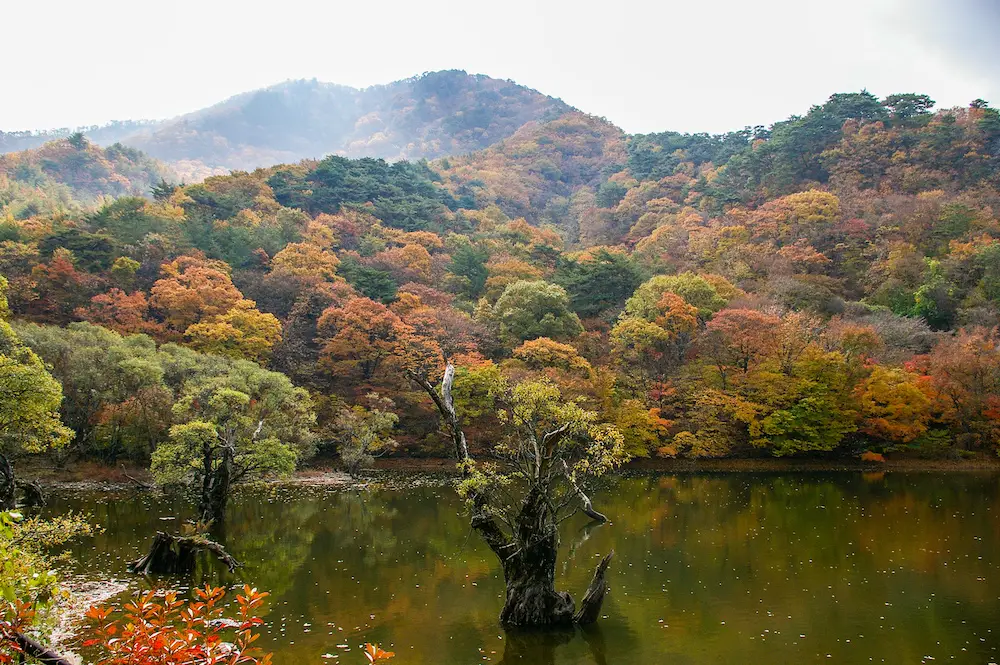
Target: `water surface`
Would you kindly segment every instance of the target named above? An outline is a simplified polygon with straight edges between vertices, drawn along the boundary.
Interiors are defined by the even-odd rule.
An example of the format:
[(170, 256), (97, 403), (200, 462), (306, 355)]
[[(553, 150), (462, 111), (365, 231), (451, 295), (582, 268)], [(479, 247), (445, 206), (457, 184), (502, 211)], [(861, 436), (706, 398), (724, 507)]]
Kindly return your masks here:
[[(941, 662), (986, 664), (1000, 661), (1000, 476), (975, 474), (749, 474), (641, 476), (611, 479), (593, 498), (612, 523), (588, 529), (582, 516), (564, 523), (558, 585), (580, 598), (601, 555), (615, 549), (604, 618), (594, 630), (541, 635), (505, 633), (496, 623), (504, 592), (498, 563), (470, 530), (460, 502), (449, 487), (437, 485), (363, 491), (294, 487), (247, 493), (234, 503), (226, 536), (230, 550), (246, 565), (234, 577), (214, 570), (200, 573), (197, 581), (232, 584), (247, 582), (270, 593), (261, 645), (275, 653), (275, 664), (366, 663), (358, 645), (370, 640), (397, 652), (396, 664), (438, 665), (513, 662), (537, 664), (632, 663), (641, 664)], [(185, 501), (144, 492), (62, 492), (53, 497), (49, 511), (88, 510), (106, 532), (74, 548), (78, 579), (131, 579), (124, 566), (145, 547), (155, 529), (174, 529), (192, 510)], [(133, 589), (147, 583), (133, 579)]]

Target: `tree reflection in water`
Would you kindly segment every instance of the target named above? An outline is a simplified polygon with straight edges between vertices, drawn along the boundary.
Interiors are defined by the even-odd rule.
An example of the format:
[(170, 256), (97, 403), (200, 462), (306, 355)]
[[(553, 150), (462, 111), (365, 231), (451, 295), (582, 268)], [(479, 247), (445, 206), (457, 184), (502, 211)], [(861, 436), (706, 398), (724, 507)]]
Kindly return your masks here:
[[(275, 651), (275, 665), (317, 662), (323, 653), (341, 654), (337, 662), (363, 662), (358, 646), (371, 641), (397, 652), (396, 662), (418, 665), (472, 662), (578, 665), (629, 660), (642, 663), (827, 662), (919, 662), (924, 656), (969, 663), (998, 661), (1000, 608), (995, 581), (1000, 574), (1000, 481), (994, 474), (825, 474), (684, 474), (614, 478), (598, 499), (612, 520), (599, 528), (584, 529), (585, 519), (568, 521), (558, 583), (564, 588), (583, 588), (602, 552), (617, 551), (609, 578), (611, 590), (596, 630), (552, 634), (502, 632), (496, 621), (505, 588), (495, 559), (469, 531), (463, 508), (449, 487), (427, 486), (357, 492), (298, 487), (243, 494), (233, 505), (227, 533), (229, 548), (246, 565), (236, 576), (271, 593), (262, 647)], [(90, 511), (106, 531), (73, 549), (82, 579), (127, 579), (124, 563), (135, 556), (149, 534), (191, 514), (186, 503), (167, 497), (126, 493), (111, 497), (99, 494), (55, 495), (49, 510), (56, 513), (72, 509)], [(214, 566), (194, 581), (219, 581)]]

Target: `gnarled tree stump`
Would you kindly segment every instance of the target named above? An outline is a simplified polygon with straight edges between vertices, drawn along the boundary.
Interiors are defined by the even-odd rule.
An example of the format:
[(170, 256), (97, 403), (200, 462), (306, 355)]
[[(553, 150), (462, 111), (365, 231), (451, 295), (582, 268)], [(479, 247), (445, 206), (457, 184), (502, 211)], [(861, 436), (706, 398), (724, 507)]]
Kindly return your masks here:
[(36, 481), (16, 480), (16, 487), (22, 492), (22, 505), (26, 507), (44, 507), (47, 503), (41, 486)]
[(128, 565), (128, 569), (132, 572), (140, 574), (182, 574), (192, 572), (195, 568), (198, 553), (205, 550), (212, 552), (232, 572), (241, 564), (227, 552), (222, 545), (203, 536), (177, 536), (157, 531), (148, 553)]

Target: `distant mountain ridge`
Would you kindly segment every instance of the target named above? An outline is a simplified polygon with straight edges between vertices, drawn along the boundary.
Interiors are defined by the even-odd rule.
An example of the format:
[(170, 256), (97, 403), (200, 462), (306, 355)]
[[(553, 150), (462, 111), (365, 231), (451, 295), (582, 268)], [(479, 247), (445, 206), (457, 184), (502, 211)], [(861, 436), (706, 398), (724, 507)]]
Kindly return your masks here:
[(37, 148), (48, 142), (66, 138), (76, 133), (82, 133), (91, 141), (103, 146), (111, 145), (136, 134), (150, 129), (163, 123), (163, 121), (151, 120), (131, 120), (127, 121), (113, 121), (104, 125), (96, 125), (59, 128), (45, 130), (0, 132), (0, 154), (8, 154)]
[[(97, 143), (120, 142), (171, 164), (183, 177), (198, 178), (229, 169), (244, 170), (336, 154), (348, 157), (373, 157), (394, 160), (432, 159), (480, 150), (508, 137), (528, 122), (552, 120), (574, 109), (561, 101), (515, 83), (457, 70), (433, 72), (395, 82), (361, 89), (313, 80), (289, 81), (232, 97), (213, 106), (166, 121), (146, 123), (120, 123), (84, 131), (88, 138)], [(66, 134), (68, 130), (55, 132), (0, 134), (0, 152), (23, 150)]]

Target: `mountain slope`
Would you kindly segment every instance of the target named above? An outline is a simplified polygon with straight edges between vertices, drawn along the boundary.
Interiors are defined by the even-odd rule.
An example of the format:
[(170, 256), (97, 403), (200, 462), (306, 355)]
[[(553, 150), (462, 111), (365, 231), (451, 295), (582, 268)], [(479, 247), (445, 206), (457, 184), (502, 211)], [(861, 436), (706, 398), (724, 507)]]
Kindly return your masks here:
[(377, 157), (391, 160), (431, 158), (480, 150), (510, 135), (529, 121), (551, 119), (572, 109), (563, 102), (511, 82), (458, 71), (441, 71), (362, 90), (318, 81), (291, 81), (233, 97), (215, 106), (157, 125), (124, 140), (154, 157), (172, 162), (196, 161), (210, 168), (247, 169), (335, 154), (351, 157)]
[(528, 123), (510, 137), (487, 148), (461, 157), (441, 159), (434, 164), (455, 194), (473, 196), (479, 206), (496, 204), (510, 217), (523, 217), (535, 223), (547, 222), (560, 226), (571, 241), (576, 239), (579, 216), (583, 210), (594, 206), (599, 185), (611, 174), (623, 169), (627, 158), (626, 136), (622, 130), (605, 120), (579, 112), (570, 112), (548, 122)]
[(64, 208), (70, 209), (99, 203), (102, 197), (148, 196), (152, 186), (164, 179), (176, 182), (177, 176), (165, 165), (135, 149), (117, 143), (104, 149), (90, 142), (81, 134), (75, 134), (67, 138), (48, 142), (36, 149), (0, 155), (0, 217), (7, 213), (18, 219), (27, 218), (39, 213)]

